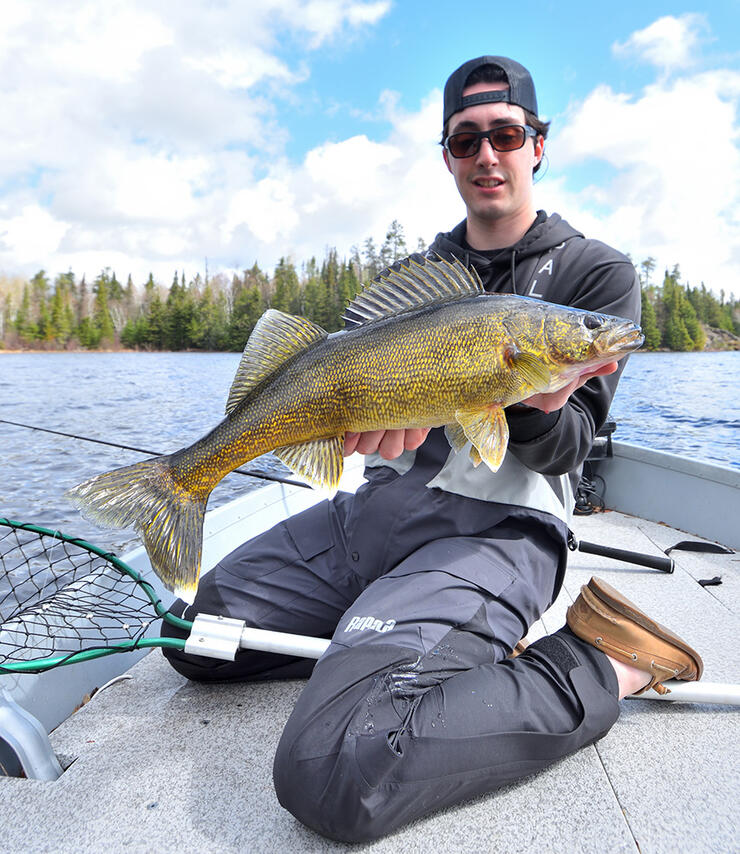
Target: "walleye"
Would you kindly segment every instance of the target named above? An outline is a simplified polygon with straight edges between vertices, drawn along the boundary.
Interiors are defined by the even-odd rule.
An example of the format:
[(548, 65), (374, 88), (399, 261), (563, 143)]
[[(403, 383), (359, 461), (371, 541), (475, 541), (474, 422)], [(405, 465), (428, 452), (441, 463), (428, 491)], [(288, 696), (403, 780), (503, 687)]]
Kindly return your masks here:
[(387, 270), (352, 301), (345, 316), (349, 329), (331, 335), (309, 320), (270, 309), (258, 321), (245, 348), (226, 403), (226, 416), (211, 432), (187, 448), (96, 476), (66, 493), (90, 520), (108, 527), (134, 527), (141, 533), (153, 568), (168, 589), (190, 602), (194, 597), (200, 569), (203, 518), (209, 493), (228, 472), (265, 452), (273, 451), (287, 466), (316, 486), (335, 490), (343, 470), (342, 446), (345, 433), (382, 429), (445, 426), (449, 443), (458, 453), (469, 443), (472, 463), (485, 462), (494, 473), (503, 461), (509, 437), (504, 408), (536, 393), (557, 390), (587, 370), (621, 358), (642, 344), (640, 328), (630, 321), (514, 295), (486, 294), (476, 273), (459, 262), (415, 256)]

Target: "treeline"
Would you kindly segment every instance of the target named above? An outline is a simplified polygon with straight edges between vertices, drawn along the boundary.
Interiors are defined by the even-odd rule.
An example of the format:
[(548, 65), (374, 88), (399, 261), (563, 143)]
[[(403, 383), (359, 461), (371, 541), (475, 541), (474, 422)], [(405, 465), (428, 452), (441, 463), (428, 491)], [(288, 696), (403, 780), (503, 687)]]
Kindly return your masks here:
[[(124, 285), (108, 267), (90, 283), (70, 272), (58, 274), (52, 283), (43, 269), (29, 281), (0, 280), (0, 349), (108, 349), (125, 348), (155, 350), (242, 350), (257, 320), (268, 307), (307, 317), (331, 332), (343, 328), (343, 310), (362, 286), (386, 266), (409, 253), (400, 223), (393, 221), (380, 248), (369, 238), (364, 242), (362, 251), (354, 247), (349, 258), (340, 259), (336, 249), (329, 248), (320, 264), (314, 257), (299, 268), (288, 258), (281, 258), (271, 277), (256, 264), (238, 275), (196, 276), (187, 282), (184, 273), (176, 272), (168, 289), (155, 282), (151, 274), (143, 286), (136, 286), (129, 275)], [(647, 349), (702, 350), (709, 334), (711, 346), (737, 346), (740, 329), (740, 300), (717, 299), (703, 284), (699, 288), (682, 283), (678, 266), (665, 273), (661, 285), (651, 283), (656, 262), (650, 257), (637, 266), (642, 286), (642, 323)], [(725, 330), (727, 341), (721, 341), (716, 330)], [(414, 250), (424, 250), (421, 240)]]
[[(740, 300), (726, 300), (723, 291), (718, 300), (702, 283), (700, 287), (691, 287), (687, 284), (682, 284), (680, 270), (676, 264), (670, 272), (666, 269), (661, 286), (651, 284), (651, 276), (655, 266), (654, 259), (648, 258), (640, 264), (639, 273), (642, 286), (642, 327), (645, 338), (644, 348), (650, 350), (666, 349), (673, 351), (703, 350), (707, 342), (707, 332), (722, 330), (734, 336), (740, 335)], [(714, 333), (712, 343), (717, 343)]]
[[(89, 284), (84, 276), (78, 282), (72, 271), (58, 275), (52, 283), (43, 269), (27, 283), (0, 283), (0, 346), (9, 349), (114, 349), (120, 347), (153, 350), (242, 350), (257, 320), (268, 307), (307, 317), (331, 332), (344, 327), (342, 316), (346, 306), (365, 283), (390, 264), (410, 253), (401, 224), (394, 220), (379, 248), (370, 237), (364, 242), (362, 251), (354, 246), (348, 259), (340, 259), (336, 249), (328, 248), (320, 264), (314, 257), (298, 269), (290, 258), (281, 258), (271, 277), (256, 264), (239, 275), (196, 276), (187, 282), (184, 273), (176, 272), (168, 289), (156, 284), (151, 273), (142, 288), (135, 285), (130, 275), (124, 285), (108, 267)], [(424, 251), (421, 239), (413, 250)]]

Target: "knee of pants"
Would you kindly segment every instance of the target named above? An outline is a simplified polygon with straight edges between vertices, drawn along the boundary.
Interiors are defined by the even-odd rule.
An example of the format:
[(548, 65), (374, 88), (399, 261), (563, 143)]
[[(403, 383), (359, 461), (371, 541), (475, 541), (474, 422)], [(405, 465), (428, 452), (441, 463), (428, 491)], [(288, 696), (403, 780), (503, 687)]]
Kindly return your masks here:
[(383, 733), (375, 737), (346, 734), (338, 754), (304, 759), (296, 759), (303, 746), (301, 742), (287, 743), (281, 741), (276, 753), (273, 771), (275, 789), (279, 802), (301, 822), (321, 835), (346, 843), (368, 842), (387, 835), (404, 821), (394, 814), (394, 787), (374, 784), (364, 776), (369, 767), (383, 777), (392, 770), (400, 758), (389, 744), (387, 734)]
[[(328, 660), (320, 662), (287, 723), (275, 755), (273, 774), (276, 793), (281, 805), (303, 823), (320, 834), (346, 843), (367, 842), (384, 836), (408, 820), (408, 802), (398, 798), (396, 776), (401, 773), (400, 764), (413, 748), (407, 735), (413, 703), (395, 701), (388, 690), (389, 678), (398, 664), (408, 660), (409, 652), (386, 647), (384, 652), (369, 648), (357, 664), (355, 679), (332, 679), (342, 671), (342, 653), (328, 656)], [(398, 660), (389, 664), (389, 650)]]

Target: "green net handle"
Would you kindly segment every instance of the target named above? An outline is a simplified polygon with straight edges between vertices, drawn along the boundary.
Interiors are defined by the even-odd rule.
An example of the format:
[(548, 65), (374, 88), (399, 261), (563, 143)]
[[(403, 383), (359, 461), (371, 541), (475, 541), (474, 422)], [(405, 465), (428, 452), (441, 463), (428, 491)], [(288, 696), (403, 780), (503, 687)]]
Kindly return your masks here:
[(132, 651), (143, 648), (157, 647), (179, 649), (184, 649), (186, 640), (178, 638), (163, 638), (143, 638), (136, 642), (114, 645), (105, 648), (91, 649), (65, 655), (46, 658), (42, 659), (7, 663), (0, 666), (0, 677), (4, 672), (23, 673), (39, 673), (56, 667), (74, 664), (119, 653)]
[[(103, 558), (125, 574), (132, 578), (144, 591), (151, 602), (157, 616), (172, 625), (188, 632), (192, 630), (192, 622), (177, 617), (169, 612), (162, 604), (161, 600), (152, 585), (137, 572), (114, 554), (79, 538), (70, 537), (58, 531), (52, 530), (29, 523), (23, 523), (0, 517), (0, 524), (52, 537), (62, 541), (71, 543)], [(102, 654), (111, 654), (106, 651), (91, 651), (99, 654), (90, 657), (98, 657)], [(172, 644), (161, 643), (157, 644), (147, 643), (146, 645), (168, 646)], [(115, 652), (121, 650), (111, 646), (110, 651)], [(145, 646), (143, 639), (137, 646)]]

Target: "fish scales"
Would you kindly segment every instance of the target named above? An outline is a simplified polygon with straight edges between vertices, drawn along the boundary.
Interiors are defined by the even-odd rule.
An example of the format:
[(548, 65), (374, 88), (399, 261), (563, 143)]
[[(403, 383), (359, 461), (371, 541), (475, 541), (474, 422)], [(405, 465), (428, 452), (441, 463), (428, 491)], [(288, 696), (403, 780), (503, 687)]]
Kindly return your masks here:
[(214, 486), (233, 469), (266, 452), (273, 451), (296, 472), (320, 486), (335, 490), (342, 470), (342, 444), (345, 433), (385, 429), (446, 426), (451, 444), (457, 452), (469, 442), (473, 465), (484, 461), (495, 473), (503, 458), (509, 436), (504, 407), (537, 393), (562, 387), (584, 370), (620, 358), (641, 344), (639, 328), (627, 321), (522, 297), (485, 294), (478, 279), (459, 262), (409, 259), (383, 275), (348, 306), (348, 319), (355, 327), (330, 336), (310, 321), (271, 310), (262, 316), (248, 342), (229, 396), (226, 417), (196, 443), (173, 453), (97, 476), (69, 491), (70, 498), (94, 521), (116, 527), (135, 526), (142, 534), (152, 565), (167, 587), (191, 602), (199, 575), (202, 522), (207, 499)]

